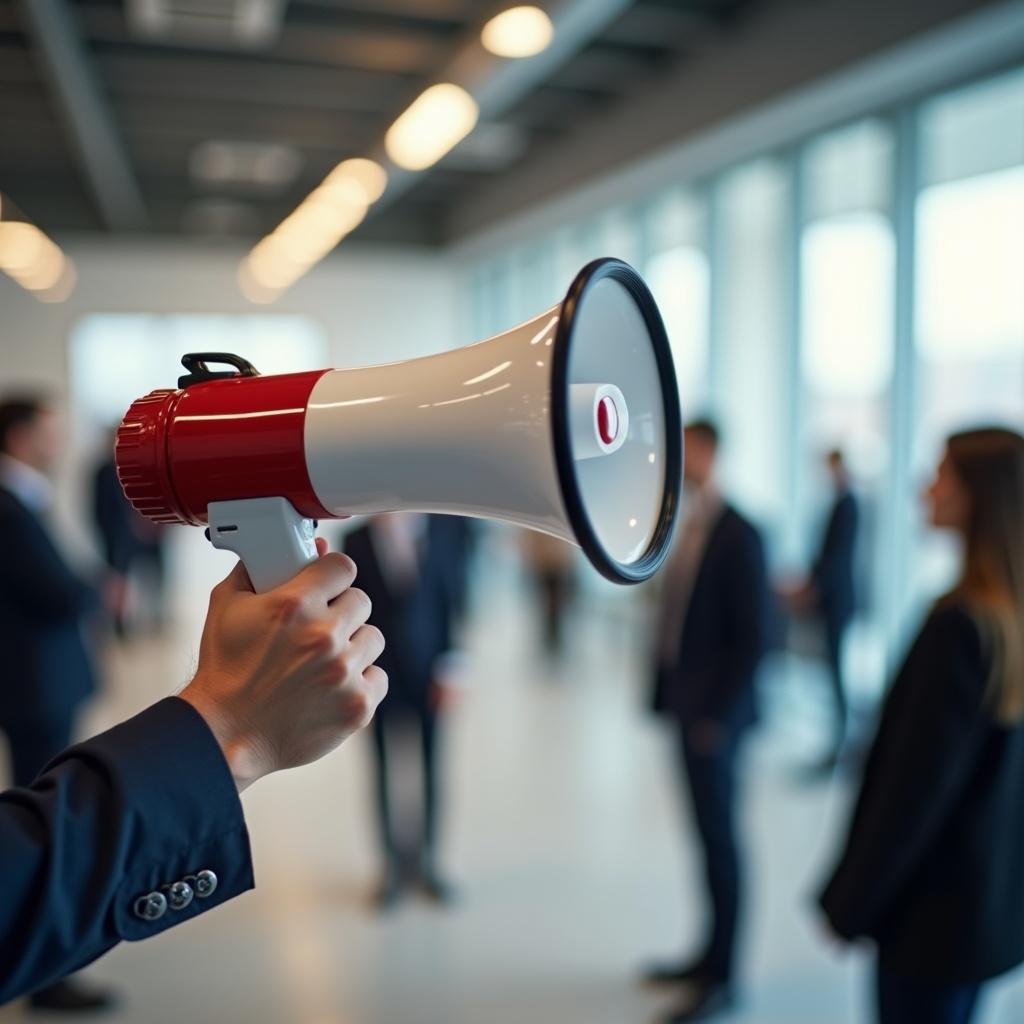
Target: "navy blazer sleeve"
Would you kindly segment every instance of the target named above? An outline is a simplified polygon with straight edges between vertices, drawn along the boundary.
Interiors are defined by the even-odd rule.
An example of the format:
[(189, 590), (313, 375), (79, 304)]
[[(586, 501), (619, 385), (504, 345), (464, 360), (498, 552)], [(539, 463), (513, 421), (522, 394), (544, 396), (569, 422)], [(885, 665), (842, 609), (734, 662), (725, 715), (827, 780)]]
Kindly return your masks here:
[(878, 733), (870, 754), (845, 849), (820, 901), (835, 931), (846, 938), (872, 935), (950, 814), (971, 775), (993, 726), (985, 701), (988, 670), (979, 630), (965, 610), (951, 607), (933, 613), (915, 643), (887, 699)]
[[(194, 917), (253, 887), (249, 840), (237, 791), (219, 747), (204, 720), (187, 702), (172, 696), (134, 718), (59, 755), (29, 788), (0, 792), (0, 1004), (78, 969), (123, 940), (141, 940)], [(168, 908), (154, 921), (136, 915), (136, 901), (182, 879), (197, 894), (181, 909)], [(195, 883), (196, 874), (212, 887)]]

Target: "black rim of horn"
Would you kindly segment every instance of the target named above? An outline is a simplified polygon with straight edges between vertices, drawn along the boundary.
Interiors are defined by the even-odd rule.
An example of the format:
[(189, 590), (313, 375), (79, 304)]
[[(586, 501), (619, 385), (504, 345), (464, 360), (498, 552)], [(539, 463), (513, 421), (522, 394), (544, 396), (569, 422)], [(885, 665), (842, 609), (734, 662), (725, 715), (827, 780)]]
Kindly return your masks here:
[[(604, 257), (587, 264), (574, 279), (563, 302), (554, 347), (551, 408), (554, 449), (562, 495), (571, 526), (586, 556), (602, 575), (615, 583), (634, 584), (648, 580), (663, 564), (671, 547), (679, 506), (683, 466), (682, 422), (675, 371), (667, 334), (653, 297), (639, 274), (624, 261)], [(601, 542), (584, 504), (572, 451), (569, 409), (569, 369), (576, 314), (588, 289), (604, 278), (614, 279), (624, 286), (635, 302), (647, 328), (660, 380), (666, 437), (666, 472), (662, 502), (655, 531), (646, 551), (636, 562), (624, 563), (612, 557)]]

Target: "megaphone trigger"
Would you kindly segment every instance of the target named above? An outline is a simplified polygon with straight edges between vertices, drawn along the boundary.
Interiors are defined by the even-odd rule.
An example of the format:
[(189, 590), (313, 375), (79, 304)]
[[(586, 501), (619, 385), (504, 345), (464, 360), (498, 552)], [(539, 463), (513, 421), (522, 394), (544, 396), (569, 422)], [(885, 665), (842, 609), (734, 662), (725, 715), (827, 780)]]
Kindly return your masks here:
[(286, 498), (275, 496), (261, 498), (220, 501), (212, 501), (208, 504), (209, 538), (215, 548), (235, 552), (244, 563), (255, 591), (261, 593), (285, 583), (318, 557), (315, 541), (315, 524), (313, 519), (301, 515)]

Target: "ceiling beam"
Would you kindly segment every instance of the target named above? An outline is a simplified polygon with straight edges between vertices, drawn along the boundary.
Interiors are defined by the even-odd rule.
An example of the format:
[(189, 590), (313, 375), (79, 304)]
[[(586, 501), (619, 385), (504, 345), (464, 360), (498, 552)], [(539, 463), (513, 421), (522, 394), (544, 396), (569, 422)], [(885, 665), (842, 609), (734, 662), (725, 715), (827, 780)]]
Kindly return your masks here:
[(112, 117), (99, 89), (83, 45), (63, 0), (21, 0), (21, 9), (25, 24), (41, 60), (47, 79), (76, 147), (84, 173), (103, 220), (109, 229), (136, 230), (146, 226), (147, 217), (140, 189)]
[[(563, 143), (537, 155), (514, 170), (497, 175), (457, 205), (447, 219), (446, 240), (486, 246), (498, 238), (528, 237), (528, 232), (585, 215), (584, 210), (609, 206), (621, 186), (611, 184), (628, 180), (639, 196), (679, 181), (697, 179), (725, 165), (795, 141), (810, 132), (877, 111), (893, 101), (896, 79), (904, 80), (903, 97), (939, 87), (972, 67), (983, 69), (1022, 52), (1020, 36), (1002, 26), (1024, 24), (1020, 0), (907, 0), (895, 5), (889, 0), (817, 0), (813, 3), (772, 3), (753, 11), (740, 33), (726, 34), (649, 87), (583, 124)], [(959, 38), (971, 16), (994, 27), (982, 30), (984, 41), (965, 64), (926, 52), (916, 65), (898, 53), (931, 30)], [(788, 96), (811, 97), (795, 105), (781, 128), (776, 117), (770, 138), (742, 119)], [(856, 77), (841, 95), (830, 93), (825, 81), (870, 60), (884, 61), (886, 53), (898, 54), (882, 69)], [(728, 159), (722, 145), (704, 141), (729, 135)], [(831, 101), (824, 107), (815, 99), (828, 95)], [(727, 131), (730, 125), (743, 123), (743, 130)]]

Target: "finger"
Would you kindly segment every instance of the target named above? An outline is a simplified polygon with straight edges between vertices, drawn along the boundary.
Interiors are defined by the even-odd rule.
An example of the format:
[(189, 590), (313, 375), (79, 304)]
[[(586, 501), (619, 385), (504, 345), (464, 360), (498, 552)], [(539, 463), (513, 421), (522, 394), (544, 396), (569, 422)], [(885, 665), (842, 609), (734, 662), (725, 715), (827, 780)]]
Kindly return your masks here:
[(296, 590), (317, 603), (328, 604), (349, 588), (356, 577), (356, 567), (351, 558), (339, 552), (328, 552), (306, 566), (291, 580), (285, 586)]
[(319, 556), (321, 557), (327, 553), (329, 549), (329, 543), (325, 538), (317, 536), (315, 539), (316, 548)]
[(330, 612), (335, 616), (335, 628), (343, 635), (342, 639), (348, 639), (363, 623), (367, 622), (372, 609), (372, 604), (367, 594), (357, 587), (350, 587), (330, 604)]
[(347, 646), (347, 656), (356, 669), (361, 673), (371, 666), (382, 653), (385, 646), (385, 640), (380, 630), (371, 625), (362, 625), (353, 635)]
[(388, 692), (388, 677), (385, 671), (376, 665), (370, 665), (363, 673), (363, 678), (369, 697), (375, 702), (375, 706), (380, 704)]

